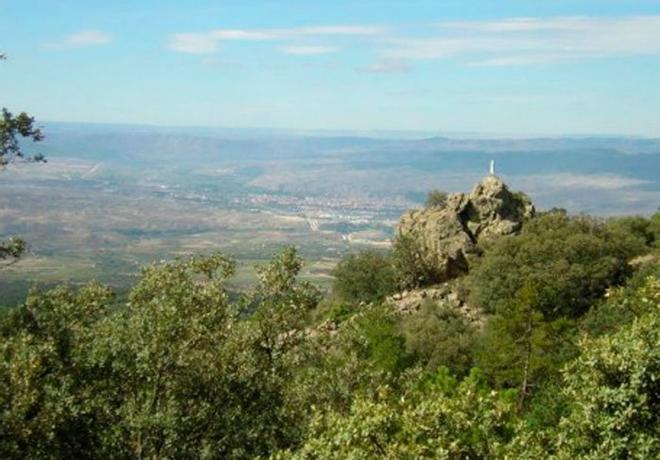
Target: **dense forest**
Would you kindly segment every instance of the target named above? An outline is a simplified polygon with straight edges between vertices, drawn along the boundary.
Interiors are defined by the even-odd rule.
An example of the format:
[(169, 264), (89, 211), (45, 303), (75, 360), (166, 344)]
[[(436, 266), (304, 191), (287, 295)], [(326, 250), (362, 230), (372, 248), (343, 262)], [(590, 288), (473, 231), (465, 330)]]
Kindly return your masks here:
[[(258, 283), (249, 291), (235, 296), (225, 288), (235, 269), (235, 260), (219, 253), (147, 265), (127, 298), (118, 298), (107, 287), (94, 283), (78, 289), (65, 286), (30, 293), (25, 302), (3, 313), (0, 328), (0, 457), (7, 458), (267, 458), (285, 459), (450, 458), (656, 458), (660, 453), (660, 328), (658, 312), (660, 305), (660, 215), (602, 220), (553, 210), (525, 218), (521, 231), (479, 242), (478, 252), (470, 257), (468, 272), (438, 280), (411, 239), (399, 234), (390, 252), (365, 251), (347, 256), (335, 269), (334, 289), (326, 295), (298, 278), (303, 262), (293, 248), (286, 248), (258, 270)], [(447, 198), (434, 193), (427, 206), (442, 210)], [(401, 307), (401, 300), (416, 294), (421, 299), (415, 308)], [(448, 299), (461, 298), (461, 308), (454, 308)]]

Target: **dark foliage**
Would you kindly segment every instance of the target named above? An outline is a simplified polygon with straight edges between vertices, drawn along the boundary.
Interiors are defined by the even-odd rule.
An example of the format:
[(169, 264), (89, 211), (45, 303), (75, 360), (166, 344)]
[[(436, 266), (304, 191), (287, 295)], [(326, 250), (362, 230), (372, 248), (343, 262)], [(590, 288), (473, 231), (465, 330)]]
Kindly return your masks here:
[(394, 268), (390, 258), (369, 249), (356, 254), (351, 254), (343, 258), (332, 272), (334, 277), (333, 290), (340, 300), (354, 304), (365, 303), (376, 303), (381, 302), (389, 295), (397, 290)]

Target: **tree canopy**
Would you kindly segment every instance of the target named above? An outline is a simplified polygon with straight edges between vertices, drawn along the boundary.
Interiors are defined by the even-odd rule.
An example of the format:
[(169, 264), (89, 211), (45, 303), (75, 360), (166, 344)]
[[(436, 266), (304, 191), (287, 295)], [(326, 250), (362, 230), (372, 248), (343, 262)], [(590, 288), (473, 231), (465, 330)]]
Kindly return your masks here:
[(445, 192), (436, 189), (428, 193), (425, 203), (426, 208), (435, 207), (440, 207), (444, 206), (447, 200), (448, 194)]
[(355, 254), (351, 254), (341, 260), (332, 273), (334, 277), (333, 290), (341, 300), (353, 303), (362, 303), (382, 302), (386, 297), (396, 291), (395, 271), (390, 258), (372, 250), (368, 250)]
[(531, 282), (537, 289), (537, 309), (547, 318), (561, 316), (578, 317), (587, 311), (590, 305), (603, 294), (608, 286), (619, 284), (632, 272), (628, 263), (631, 258), (648, 250), (645, 239), (635, 232), (622, 232), (614, 230), (604, 222), (586, 216), (572, 217), (559, 213), (548, 213), (528, 222), (520, 235), (500, 238), (489, 247), (468, 276), (472, 301), (488, 312), (499, 312), (511, 302), (523, 286)]
[(13, 162), (18, 161), (45, 162), (45, 157), (40, 154), (29, 156), (24, 153), (20, 142), (21, 138), (29, 139), (34, 142), (38, 142), (44, 139), (42, 132), (35, 124), (35, 119), (24, 112), (14, 115), (3, 107), (0, 119), (0, 169)]
[[(659, 358), (660, 267), (654, 218), (603, 220), (552, 212), (530, 220), (520, 235), (502, 237), (488, 244), (470, 274), (442, 286), (467, 302), (452, 302), (425, 289), (413, 291), (423, 300), (417, 309), (403, 309), (390, 294), (424, 275), (424, 267), (416, 266), (415, 248), (395, 247), (390, 254), (368, 251), (348, 255), (336, 268), (333, 292), (325, 298), (321, 290), (300, 278), (304, 262), (292, 246), (284, 249), (256, 269), (256, 281), (249, 289), (230, 291), (237, 261), (219, 252), (147, 265), (126, 297), (96, 282), (77, 288), (64, 285), (47, 290), (33, 290), (22, 304), (0, 315), (0, 458), (198, 458), (207, 459), (536, 458), (656, 458), (660, 453)], [(328, 302), (349, 307), (326, 315)]]

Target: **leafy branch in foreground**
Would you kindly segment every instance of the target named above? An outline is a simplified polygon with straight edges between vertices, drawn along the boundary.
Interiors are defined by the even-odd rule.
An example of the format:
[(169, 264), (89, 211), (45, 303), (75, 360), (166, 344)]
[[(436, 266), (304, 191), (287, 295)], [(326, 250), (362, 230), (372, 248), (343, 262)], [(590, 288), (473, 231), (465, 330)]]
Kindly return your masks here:
[(29, 162), (46, 162), (45, 158), (42, 154), (38, 154), (31, 156), (26, 155), (21, 148), (20, 138), (30, 139), (34, 142), (42, 141), (44, 137), (40, 129), (35, 126), (35, 119), (24, 112), (14, 115), (5, 108), (3, 108), (0, 120), (0, 168), (19, 160)]
[[(39, 128), (35, 126), (35, 119), (24, 112), (15, 116), (4, 107), (0, 119), (0, 172), (9, 164), (17, 161), (34, 162), (46, 162), (45, 158), (42, 154), (38, 154), (31, 156), (25, 154), (21, 147), (21, 138), (31, 139), (35, 143), (43, 140), (44, 136)], [(21, 238), (12, 238), (7, 241), (0, 241), (0, 261), (8, 259), (14, 259), (11, 263), (15, 263), (26, 250), (26, 244)], [(0, 61), (6, 60), (6, 55), (0, 52)]]
[(14, 237), (9, 239), (10, 240), (0, 242), (0, 261), (4, 261), (10, 259), (10, 264), (18, 260), (21, 256), (27, 249), (27, 245), (25, 241), (19, 238)]

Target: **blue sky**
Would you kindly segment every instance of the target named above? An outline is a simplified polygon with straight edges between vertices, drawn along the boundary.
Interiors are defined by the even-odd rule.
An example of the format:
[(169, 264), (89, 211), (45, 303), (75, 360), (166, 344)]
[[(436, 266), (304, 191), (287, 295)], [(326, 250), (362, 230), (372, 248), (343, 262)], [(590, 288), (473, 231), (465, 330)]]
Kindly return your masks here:
[(300, 129), (419, 130), (442, 133), (475, 132), (505, 135), (572, 134), (624, 134), (660, 136), (660, 1), (480, 0), (442, 1), (394, 0), (152, 1), (0, 0), (0, 49), (9, 59), (0, 63), (0, 105), (15, 111), (25, 110), (46, 121), (64, 121)]

